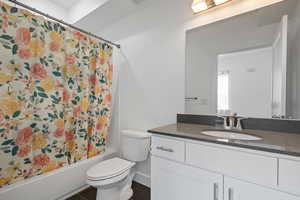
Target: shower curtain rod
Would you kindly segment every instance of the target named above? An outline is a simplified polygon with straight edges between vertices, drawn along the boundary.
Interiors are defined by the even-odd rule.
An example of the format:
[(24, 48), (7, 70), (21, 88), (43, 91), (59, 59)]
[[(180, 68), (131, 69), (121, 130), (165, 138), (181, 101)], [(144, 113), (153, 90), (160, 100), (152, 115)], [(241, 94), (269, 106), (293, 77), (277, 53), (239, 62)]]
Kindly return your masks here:
[(84, 30), (66, 22), (62, 20), (56, 18), (47, 14), (32, 7), (22, 3), (16, 0), (8, 0), (8, 1), (20, 6), (24, 8), (32, 11), (36, 13), (46, 17), (50, 19), (58, 22), (66, 26), (68, 26), (74, 29), (84, 33), (88, 35), (92, 36), (105, 42), (117, 47), (117, 48), (121, 48), (121, 45), (110, 41), (96, 35), (90, 32), (88, 32)]

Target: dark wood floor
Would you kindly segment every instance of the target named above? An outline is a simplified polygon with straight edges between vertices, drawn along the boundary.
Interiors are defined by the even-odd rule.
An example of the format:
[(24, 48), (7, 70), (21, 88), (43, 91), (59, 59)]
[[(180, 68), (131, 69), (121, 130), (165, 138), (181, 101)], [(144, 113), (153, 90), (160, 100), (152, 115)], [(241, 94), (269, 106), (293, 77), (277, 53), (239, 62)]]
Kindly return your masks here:
[[(131, 200), (150, 200), (150, 188), (135, 182), (134, 181), (132, 186), (134, 194)], [(96, 200), (96, 192), (97, 192), (95, 188), (94, 188), (91, 187), (87, 189), (67, 199), (68, 200)]]

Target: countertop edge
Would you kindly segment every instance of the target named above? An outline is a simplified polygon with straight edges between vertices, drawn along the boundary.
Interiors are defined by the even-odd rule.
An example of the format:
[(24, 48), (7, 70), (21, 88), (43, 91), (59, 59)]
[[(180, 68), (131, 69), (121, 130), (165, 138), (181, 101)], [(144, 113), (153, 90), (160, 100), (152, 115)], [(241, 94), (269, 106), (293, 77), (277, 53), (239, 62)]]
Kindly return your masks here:
[(199, 138), (189, 136), (181, 135), (183, 136), (173, 134), (171, 133), (161, 132), (149, 129), (147, 132), (160, 135), (173, 137), (175, 138), (179, 138), (195, 140), (209, 143), (218, 144), (227, 146), (231, 146), (236, 147), (248, 149), (262, 151), (272, 153), (281, 154), (291, 156), (300, 157), (300, 153), (287, 151), (274, 149), (267, 148), (255, 146), (246, 145), (242, 144), (232, 143), (228, 143), (220, 141), (211, 140), (207, 139)]

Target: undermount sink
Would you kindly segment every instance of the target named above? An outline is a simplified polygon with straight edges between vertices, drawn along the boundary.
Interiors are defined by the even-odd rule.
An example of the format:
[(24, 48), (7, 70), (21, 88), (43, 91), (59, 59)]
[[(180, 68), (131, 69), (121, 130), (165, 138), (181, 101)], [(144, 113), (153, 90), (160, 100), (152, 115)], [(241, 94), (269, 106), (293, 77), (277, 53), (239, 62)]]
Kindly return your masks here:
[(238, 133), (229, 131), (203, 131), (202, 134), (209, 136), (225, 139), (243, 140), (252, 141), (258, 140), (262, 140), (262, 138), (252, 135), (242, 133)]

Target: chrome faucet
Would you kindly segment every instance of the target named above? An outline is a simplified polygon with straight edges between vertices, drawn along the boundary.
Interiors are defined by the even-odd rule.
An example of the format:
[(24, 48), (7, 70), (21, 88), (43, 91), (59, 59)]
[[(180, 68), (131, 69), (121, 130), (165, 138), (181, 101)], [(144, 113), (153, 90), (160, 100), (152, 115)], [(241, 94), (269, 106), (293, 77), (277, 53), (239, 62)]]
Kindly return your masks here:
[(224, 129), (229, 130), (239, 130), (239, 131), (243, 130), (242, 124), (242, 120), (247, 119), (247, 118), (237, 116), (237, 113), (233, 113), (233, 114), (226, 116), (219, 116), (217, 117), (223, 118), (224, 122), (223, 124), (224, 128)]

